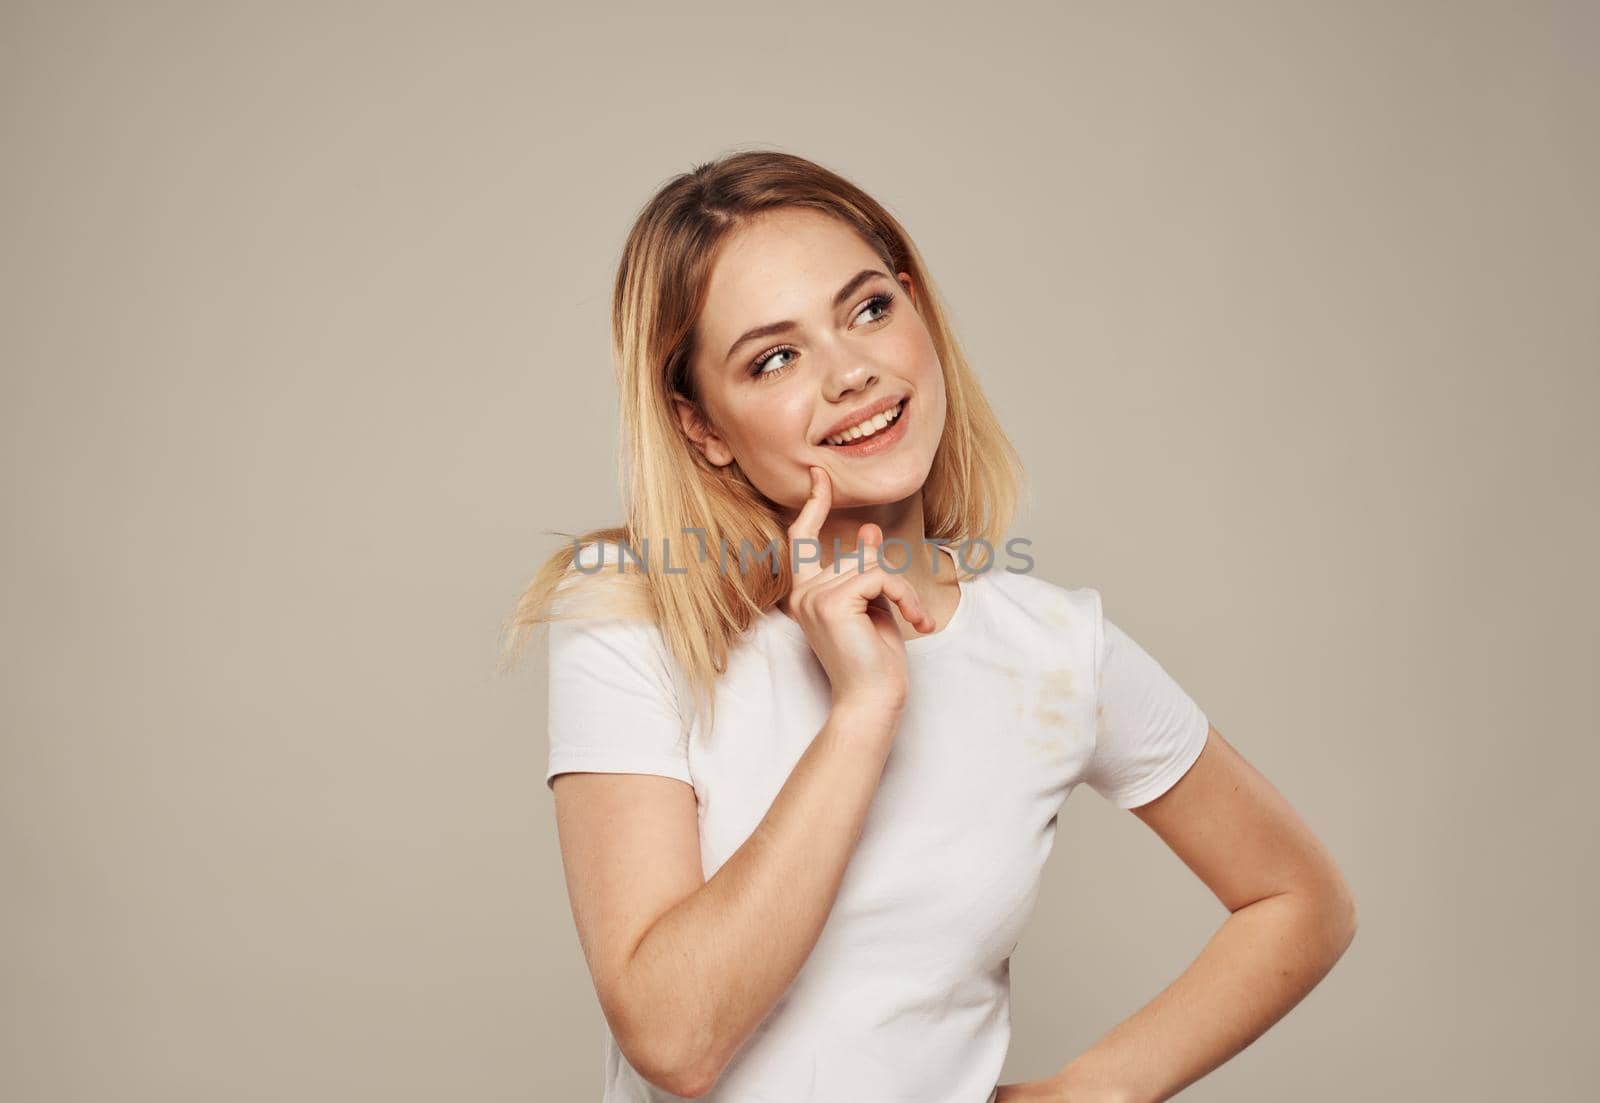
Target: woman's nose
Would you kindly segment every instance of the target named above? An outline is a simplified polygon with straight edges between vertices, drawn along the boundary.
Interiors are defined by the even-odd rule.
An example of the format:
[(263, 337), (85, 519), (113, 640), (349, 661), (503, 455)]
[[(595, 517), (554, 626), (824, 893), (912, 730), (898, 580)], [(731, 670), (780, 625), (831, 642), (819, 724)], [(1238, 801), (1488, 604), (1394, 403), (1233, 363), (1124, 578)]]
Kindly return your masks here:
[(858, 363), (839, 369), (831, 373), (827, 386), (829, 400), (836, 400), (843, 395), (853, 391), (858, 391), (868, 387), (877, 380), (877, 376), (868, 365)]

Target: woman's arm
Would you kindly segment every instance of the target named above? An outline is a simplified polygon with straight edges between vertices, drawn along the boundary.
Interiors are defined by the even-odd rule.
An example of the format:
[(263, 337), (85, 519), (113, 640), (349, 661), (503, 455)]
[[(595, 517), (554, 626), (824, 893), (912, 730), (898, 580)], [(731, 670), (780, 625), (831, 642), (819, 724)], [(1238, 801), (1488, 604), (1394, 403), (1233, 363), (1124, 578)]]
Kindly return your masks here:
[(830, 912), (882, 773), (900, 714), (882, 709), (837, 705), (750, 836), (707, 882), (703, 877), (694, 791), (680, 780), (639, 774), (567, 773), (554, 778), (557, 824), (574, 918), (603, 1012), (622, 1052), (639, 1073), (672, 1094), (694, 1098), (709, 1090), (733, 1055), (780, 998), (809, 955)]
[(1328, 973), (1350, 945), (1357, 927), (1354, 898), (1332, 858), (1284, 798), (1212, 727), (1196, 764), (1164, 795), (1133, 810), (1217, 896), (1231, 913), (1190, 966), (1162, 992), (1047, 1081), (1001, 1087), (996, 1103), (1042, 1100), (1154, 1103), (1167, 1099), (1241, 1051), (1296, 1005)]

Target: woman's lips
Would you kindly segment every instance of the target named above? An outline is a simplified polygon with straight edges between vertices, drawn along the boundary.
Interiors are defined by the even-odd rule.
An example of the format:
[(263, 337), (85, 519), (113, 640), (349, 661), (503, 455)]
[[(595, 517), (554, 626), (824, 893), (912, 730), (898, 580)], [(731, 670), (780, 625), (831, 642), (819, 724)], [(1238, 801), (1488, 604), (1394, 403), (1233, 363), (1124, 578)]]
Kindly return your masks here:
[(902, 401), (899, 414), (893, 422), (882, 430), (868, 437), (840, 445), (826, 444), (822, 446), (829, 450), (853, 458), (871, 456), (891, 448), (905, 436), (905, 425), (908, 417), (911, 399), (909, 396)]

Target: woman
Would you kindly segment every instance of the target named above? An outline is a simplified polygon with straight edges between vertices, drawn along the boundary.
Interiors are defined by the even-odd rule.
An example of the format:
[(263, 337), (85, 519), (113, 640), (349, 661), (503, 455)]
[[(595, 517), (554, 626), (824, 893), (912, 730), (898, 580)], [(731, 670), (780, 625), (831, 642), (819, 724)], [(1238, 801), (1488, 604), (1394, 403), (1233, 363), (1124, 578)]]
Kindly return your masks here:
[[(919, 253), (893, 216), (854, 185), (800, 157), (761, 151), (734, 154), (670, 181), (641, 212), (623, 251), (613, 295), (614, 352), (622, 403), (625, 525), (576, 537), (544, 566), (517, 607), (510, 651), (536, 623), (549, 622), (549, 771), (573, 917), (607, 1024), (607, 1103), (687, 1097), (719, 1100), (955, 1103), (1166, 1099), (1248, 1044), (1316, 985), (1354, 937), (1354, 903), (1337, 867), (1276, 791), (1230, 747), (1172, 678), (1104, 615), (1096, 589), (1064, 589), (1029, 574), (1003, 536), (1013, 511), (1021, 468), (948, 327)], [(1031, 908), (1062, 802), (1080, 781), (1147, 823), (1232, 912), (1191, 967), (1153, 1001), (1047, 1080), (996, 1086), (1009, 1040), (1009, 959)]]

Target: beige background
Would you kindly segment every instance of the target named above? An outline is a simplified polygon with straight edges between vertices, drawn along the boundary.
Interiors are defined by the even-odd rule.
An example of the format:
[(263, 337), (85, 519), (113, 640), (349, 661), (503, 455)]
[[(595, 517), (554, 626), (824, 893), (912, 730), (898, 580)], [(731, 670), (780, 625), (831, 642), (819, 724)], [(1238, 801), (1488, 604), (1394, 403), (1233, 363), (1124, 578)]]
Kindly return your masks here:
[[(1593, 1092), (1595, 866), (1597, 465), (1600, 131), (1595, 7), (1576, 4), (818, 5), (390, 6), (6, 3), (0, 49), (5, 494), (0, 1095), (20, 1102), (598, 1099), (602, 1028), (564, 895), (544, 768), (542, 649), (511, 679), (492, 675), (497, 623), (560, 530), (617, 519), (606, 309), (614, 262), (632, 215), (666, 177), (734, 147), (776, 145), (834, 166), (886, 201), (924, 248), (976, 366), (1031, 469), (1035, 498), (1017, 524), (1050, 581), (1090, 586), (1323, 836), (1355, 886), (1363, 928), (1336, 971), (1286, 1019), (1183, 1097), (1197, 1101), (1578, 1100)], [(1010, 1080), (1045, 1076), (1175, 977), (1223, 918), (1221, 907), (1152, 834), (1084, 789), (1070, 802), (1015, 971)]]

